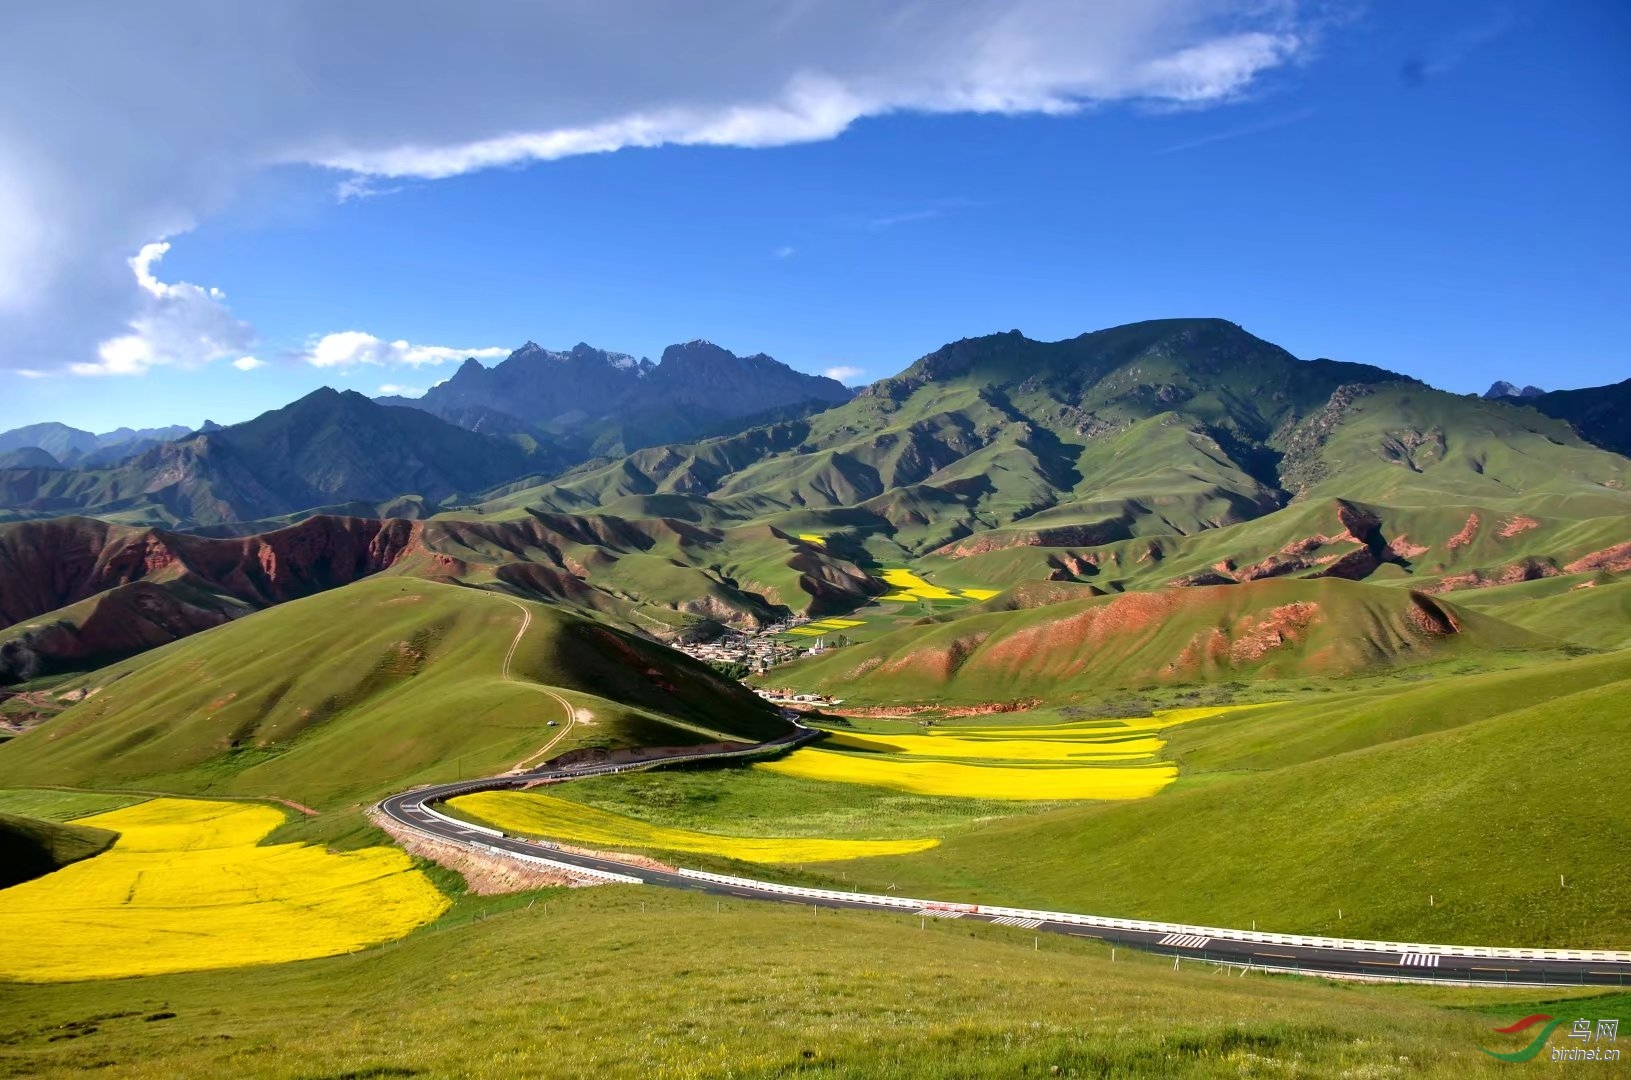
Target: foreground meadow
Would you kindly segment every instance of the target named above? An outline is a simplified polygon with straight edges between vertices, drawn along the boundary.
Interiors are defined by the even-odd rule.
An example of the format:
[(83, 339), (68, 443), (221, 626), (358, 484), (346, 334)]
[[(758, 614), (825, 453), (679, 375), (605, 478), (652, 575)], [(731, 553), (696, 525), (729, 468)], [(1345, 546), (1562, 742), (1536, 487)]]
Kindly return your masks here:
[(1578, 999), (1551, 1006), (1543, 995), (1435, 989), (1431, 1001), (1401, 990), (1343, 988), (1268, 976), (1228, 977), (1206, 968), (1110, 950), (1094, 942), (990, 927), (826, 911), (636, 887), (609, 887), (462, 900), (438, 923), (382, 949), (279, 966), (66, 985), (0, 984), (0, 1076), (71, 1077), (90, 1071), (109, 1080), (386, 1077), (747, 1077), (796, 1075), (917, 1077), (1497, 1077), (1513, 1067), (1485, 1056), (1478, 1047), (1512, 1048), (1490, 1029), (1532, 1012), (1624, 1015), (1625, 999)]
[(337, 855), (307, 844), (260, 845), (260, 841), (286, 821), (283, 812), (258, 804), (161, 798), (76, 820), (75, 824), (117, 832), (120, 838), (105, 853), (0, 892), (0, 924), (27, 931), (11, 933), (0, 956), (0, 978), (37, 982), (107, 978), (280, 962), (345, 953), (397, 938), (443, 913), (449, 901), (397, 848), (373, 847)]

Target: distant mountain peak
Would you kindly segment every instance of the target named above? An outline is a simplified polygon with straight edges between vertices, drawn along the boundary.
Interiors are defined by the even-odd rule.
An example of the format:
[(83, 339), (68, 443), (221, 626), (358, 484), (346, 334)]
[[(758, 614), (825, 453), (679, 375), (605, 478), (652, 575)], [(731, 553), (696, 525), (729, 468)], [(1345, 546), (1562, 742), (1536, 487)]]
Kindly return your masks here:
[(1545, 391), (1533, 385), (1527, 385), (1521, 388), (1510, 382), (1503, 380), (1495, 381), (1488, 391), (1483, 395), (1485, 399), (1494, 400), (1505, 398), (1533, 399), (1543, 396)]

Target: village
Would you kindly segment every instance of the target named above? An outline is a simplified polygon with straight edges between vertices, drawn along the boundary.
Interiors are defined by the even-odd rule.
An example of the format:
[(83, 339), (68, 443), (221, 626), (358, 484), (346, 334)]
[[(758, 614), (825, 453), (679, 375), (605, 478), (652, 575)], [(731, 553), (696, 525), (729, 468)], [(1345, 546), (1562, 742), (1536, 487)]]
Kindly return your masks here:
[[(784, 621), (768, 625), (756, 631), (729, 630), (712, 642), (678, 644), (674, 647), (693, 658), (725, 671), (740, 679), (764, 674), (777, 665), (805, 656), (822, 654), (829, 647), (824, 636), (815, 636), (809, 645), (791, 643), (780, 636), (806, 626), (811, 620), (806, 616), (795, 615)], [(785, 688), (750, 687), (759, 696), (778, 705), (813, 708), (840, 704), (841, 700), (819, 694), (801, 693)]]

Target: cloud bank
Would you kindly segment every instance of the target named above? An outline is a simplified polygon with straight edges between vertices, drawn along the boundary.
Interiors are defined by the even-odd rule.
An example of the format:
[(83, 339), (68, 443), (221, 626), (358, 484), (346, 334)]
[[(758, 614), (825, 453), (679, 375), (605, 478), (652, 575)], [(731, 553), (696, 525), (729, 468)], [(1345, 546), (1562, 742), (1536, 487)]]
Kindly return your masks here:
[(290, 165), (332, 169), (339, 200), (388, 192), (395, 178), (435, 179), (581, 154), (666, 145), (766, 147), (833, 138), (860, 119), (894, 113), (1064, 114), (1119, 101), (1193, 107), (1228, 101), (1308, 48), (1297, 0), (970, 0), (932, 4), (899, 0), (721, 0), (701, 6), (612, 0), (592, 5), (500, 0), (406, 7), (383, 0), (218, 4), (189, 0), (155, 6), (92, 0), (89, 4), (32, 6), (0, 39), (0, 129), (0, 366), (109, 374), (196, 363), (217, 347), (224, 357), (244, 332), (212, 291), (154, 292), (152, 244), (182, 235), (228, 203), (257, 170)]

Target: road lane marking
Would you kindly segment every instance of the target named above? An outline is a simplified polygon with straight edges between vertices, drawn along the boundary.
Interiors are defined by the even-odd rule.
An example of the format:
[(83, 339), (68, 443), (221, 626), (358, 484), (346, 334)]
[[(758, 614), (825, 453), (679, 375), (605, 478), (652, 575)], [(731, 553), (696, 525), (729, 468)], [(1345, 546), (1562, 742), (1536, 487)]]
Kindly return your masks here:
[(1157, 943), (1159, 945), (1192, 949), (1203, 949), (1211, 939), (1205, 936), (1189, 934), (1171, 933), (1160, 938)]
[(1250, 955), (1257, 956), (1290, 959), (1295, 960), (1300, 958), (1294, 954), (1271, 953), (1255, 952)]
[(1002, 916), (990, 919), (991, 924), (1027, 929), (1035, 929), (1042, 925), (1043, 920), (1037, 919), (1030, 919), (1013, 916)]
[(1432, 954), (1406, 951), (1402, 953), (1398, 962), (1400, 966), (1438, 967), (1440, 958), (1438, 954)]

